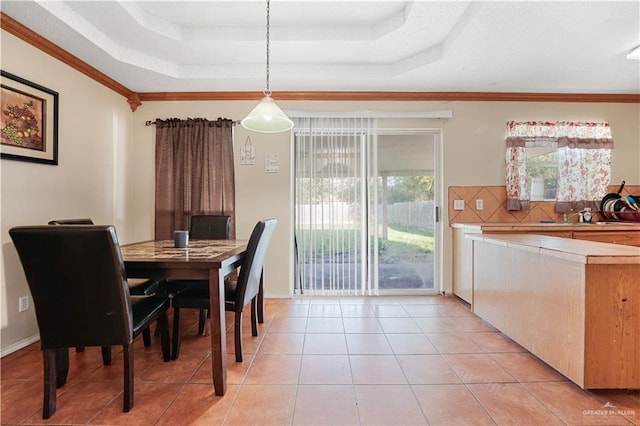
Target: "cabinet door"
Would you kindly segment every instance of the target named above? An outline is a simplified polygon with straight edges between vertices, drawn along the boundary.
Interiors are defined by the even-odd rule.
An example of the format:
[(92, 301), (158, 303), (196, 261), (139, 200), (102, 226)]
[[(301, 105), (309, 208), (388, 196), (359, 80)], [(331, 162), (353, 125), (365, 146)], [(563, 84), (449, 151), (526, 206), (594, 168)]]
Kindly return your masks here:
[(585, 240), (599, 242), (635, 246), (640, 246), (640, 231), (576, 231), (572, 234), (574, 239)]

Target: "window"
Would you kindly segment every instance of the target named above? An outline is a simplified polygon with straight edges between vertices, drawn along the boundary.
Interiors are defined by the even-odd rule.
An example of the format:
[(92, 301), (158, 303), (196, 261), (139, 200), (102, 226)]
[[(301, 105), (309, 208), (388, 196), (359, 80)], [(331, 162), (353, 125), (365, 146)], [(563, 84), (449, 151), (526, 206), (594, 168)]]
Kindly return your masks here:
[(612, 139), (609, 123), (572, 122), (508, 122), (507, 127), (506, 152), (507, 209), (512, 210), (528, 210), (530, 201), (555, 199), (556, 203), (556, 212), (564, 212), (591, 207), (597, 210), (601, 199), (606, 195), (610, 180)]
[(550, 147), (525, 147), (527, 160), (526, 165), (527, 179), (531, 184), (529, 190), (530, 200), (535, 201), (552, 201), (556, 199), (559, 172), (558, 163), (558, 151), (556, 143), (551, 143)]

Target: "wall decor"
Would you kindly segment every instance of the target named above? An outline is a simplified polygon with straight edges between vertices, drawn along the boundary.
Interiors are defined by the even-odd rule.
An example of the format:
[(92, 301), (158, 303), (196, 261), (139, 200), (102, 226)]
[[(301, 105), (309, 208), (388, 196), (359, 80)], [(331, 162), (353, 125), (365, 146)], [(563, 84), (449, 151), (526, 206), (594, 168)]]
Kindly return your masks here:
[(265, 154), (265, 173), (278, 173), (279, 171), (279, 155), (277, 154)]
[(58, 108), (59, 96), (58, 92), (52, 90), (2, 70), (0, 76), (0, 158), (54, 165), (58, 165)]
[(248, 135), (245, 144), (241, 149), (241, 165), (255, 165), (256, 163), (255, 152), (255, 148), (252, 144), (249, 136)]

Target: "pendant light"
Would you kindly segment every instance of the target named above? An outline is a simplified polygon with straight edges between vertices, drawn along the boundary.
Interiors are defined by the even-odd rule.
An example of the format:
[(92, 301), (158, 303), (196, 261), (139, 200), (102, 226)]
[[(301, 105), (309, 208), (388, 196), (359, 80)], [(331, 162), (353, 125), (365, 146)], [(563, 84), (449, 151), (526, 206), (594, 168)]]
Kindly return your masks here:
[(293, 121), (280, 109), (271, 97), (271, 93), (269, 83), (269, 64), (270, 20), (270, 0), (267, 0), (266, 5), (266, 89), (263, 93), (265, 95), (260, 102), (241, 122), (242, 127), (252, 131), (263, 133), (277, 133), (290, 130), (294, 125)]

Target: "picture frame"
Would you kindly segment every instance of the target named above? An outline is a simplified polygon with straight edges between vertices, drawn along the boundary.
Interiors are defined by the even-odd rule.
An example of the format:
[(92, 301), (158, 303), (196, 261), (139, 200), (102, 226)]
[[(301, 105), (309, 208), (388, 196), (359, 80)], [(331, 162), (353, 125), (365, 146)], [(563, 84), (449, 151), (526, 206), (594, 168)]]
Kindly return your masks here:
[(58, 165), (58, 120), (59, 94), (55, 91), (0, 69), (0, 158), (5, 159), (53, 165)]

